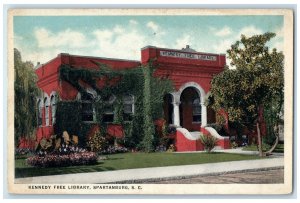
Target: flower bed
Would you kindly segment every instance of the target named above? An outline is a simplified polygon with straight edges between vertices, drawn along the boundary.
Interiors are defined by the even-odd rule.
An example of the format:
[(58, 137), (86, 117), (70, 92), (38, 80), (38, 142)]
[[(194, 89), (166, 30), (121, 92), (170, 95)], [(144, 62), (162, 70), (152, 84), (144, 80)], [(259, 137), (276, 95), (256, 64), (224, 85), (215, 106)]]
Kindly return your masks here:
[(28, 148), (17, 148), (15, 151), (15, 159), (22, 159), (26, 158), (34, 153), (33, 150), (32, 150)]
[(110, 146), (105, 150), (101, 151), (101, 154), (111, 154), (120, 153), (124, 153), (129, 151), (126, 147), (118, 146)]
[(83, 165), (88, 165), (95, 164), (97, 161), (97, 157), (96, 153), (92, 152), (76, 152), (78, 153), (63, 154), (57, 155), (59, 154), (47, 154), (43, 156), (34, 156), (27, 158), (26, 162), (29, 165), (37, 167), (62, 167), (66, 166)]
[(156, 147), (155, 151), (158, 152), (165, 152), (167, 150), (166, 146), (162, 145), (160, 145)]

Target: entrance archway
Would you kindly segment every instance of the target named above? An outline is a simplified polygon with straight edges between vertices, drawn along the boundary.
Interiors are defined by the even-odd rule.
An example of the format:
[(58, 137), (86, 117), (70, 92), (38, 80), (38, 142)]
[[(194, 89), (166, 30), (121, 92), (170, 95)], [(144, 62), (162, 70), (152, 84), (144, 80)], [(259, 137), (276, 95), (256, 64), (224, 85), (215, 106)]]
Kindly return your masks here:
[(182, 92), (180, 96), (180, 126), (190, 131), (199, 131), (201, 125), (202, 117), (201, 97), (201, 96), (195, 87), (186, 87)]
[[(172, 121), (175, 126), (188, 127), (188, 129), (192, 130), (196, 129), (196, 131), (199, 131), (200, 127), (205, 127), (207, 124), (207, 110), (205, 104), (204, 106), (205, 96), (206, 95), (204, 90), (198, 83), (194, 82), (187, 82), (180, 87), (178, 91), (174, 92), (171, 93), (173, 101), (172, 103), (173, 105), (173, 117)], [(186, 124), (188, 125), (183, 124), (185, 123), (183, 116), (185, 110), (181, 104), (181, 100), (186, 100), (184, 95), (182, 97), (182, 94), (187, 94), (189, 93), (182, 93), (185, 91), (192, 91), (192, 95), (197, 95), (193, 97), (193, 101), (190, 101), (193, 109), (193, 105), (195, 108), (194, 118), (192, 112), (190, 115), (190, 122), (193, 124)], [(193, 123), (193, 119), (195, 120), (194, 125)], [(199, 114), (200, 110), (201, 108), (201, 114), (200, 112)]]

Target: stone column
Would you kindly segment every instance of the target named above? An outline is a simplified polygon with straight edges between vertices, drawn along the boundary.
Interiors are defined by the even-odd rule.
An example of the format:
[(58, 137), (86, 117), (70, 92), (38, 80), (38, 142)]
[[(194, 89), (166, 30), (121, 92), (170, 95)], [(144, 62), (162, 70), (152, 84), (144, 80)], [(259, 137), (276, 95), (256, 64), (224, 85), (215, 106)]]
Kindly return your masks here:
[(173, 124), (177, 126), (180, 126), (180, 115), (179, 108), (180, 102), (174, 102), (172, 103), (173, 105), (173, 117), (174, 115), (173, 120), (174, 123)]
[(201, 127), (205, 127), (207, 124), (207, 108), (204, 103), (205, 102), (202, 103), (201, 101), (201, 112), (202, 110), (201, 115)]

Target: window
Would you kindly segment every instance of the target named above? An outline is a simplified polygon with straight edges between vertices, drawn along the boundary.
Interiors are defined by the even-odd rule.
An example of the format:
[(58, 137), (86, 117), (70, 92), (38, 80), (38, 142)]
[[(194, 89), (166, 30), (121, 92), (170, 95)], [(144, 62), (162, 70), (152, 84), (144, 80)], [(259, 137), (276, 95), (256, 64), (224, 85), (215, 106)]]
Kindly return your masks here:
[(49, 126), (49, 100), (46, 96), (44, 99), (45, 113), (45, 126)]
[(201, 107), (200, 100), (201, 99), (197, 98), (193, 100), (193, 122), (201, 122)]
[(92, 94), (88, 93), (84, 94), (83, 93), (81, 97), (82, 113), (82, 121), (88, 122), (92, 122), (95, 121), (95, 114), (94, 107), (93, 103), (94, 97)]
[(112, 123), (114, 120), (114, 108), (113, 104), (116, 98), (113, 94), (108, 100), (109, 101), (104, 102), (106, 103), (103, 115), (103, 122), (108, 123)]
[(123, 96), (123, 117), (124, 121), (131, 121), (132, 119), (132, 118), (134, 111), (134, 97), (131, 95), (127, 95)]
[(42, 106), (42, 102), (39, 98), (37, 105), (38, 110), (37, 123), (37, 124), (39, 127), (42, 126), (42, 109), (43, 111)]
[(54, 125), (56, 120), (56, 96), (54, 95), (52, 95), (50, 101), (51, 109), (52, 117), (51, 115), (52, 119), (52, 123), (50, 124)]

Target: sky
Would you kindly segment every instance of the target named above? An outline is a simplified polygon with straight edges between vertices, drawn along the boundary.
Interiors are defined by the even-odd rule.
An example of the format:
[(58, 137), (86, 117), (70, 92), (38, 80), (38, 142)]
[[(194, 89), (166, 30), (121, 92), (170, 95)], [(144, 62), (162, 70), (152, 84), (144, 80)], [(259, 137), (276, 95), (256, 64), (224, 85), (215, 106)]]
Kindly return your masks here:
[(113, 58), (140, 60), (140, 49), (149, 45), (165, 48), (180, 49), (188, 45), (197, 51), (221, 54), (225, 54), (227, 49), (229, 49), (231, 44), (240, 39), (241, 33), (249, 37), (255, 34), (261, 34), (267, 32), (272, 32), (276, 33), (276, 37), (272, 39), (268, 45), (271, 47), (283, 52), (283, 16), (250, 15), (252, 16), (14, 16), (14, 47), (20, 51), (24, 61), (31, 61), (35, 64), (38, 62), (45, 63), (55, 57), (60, 53), (67, 53), (76, 55), (80, 55)]

